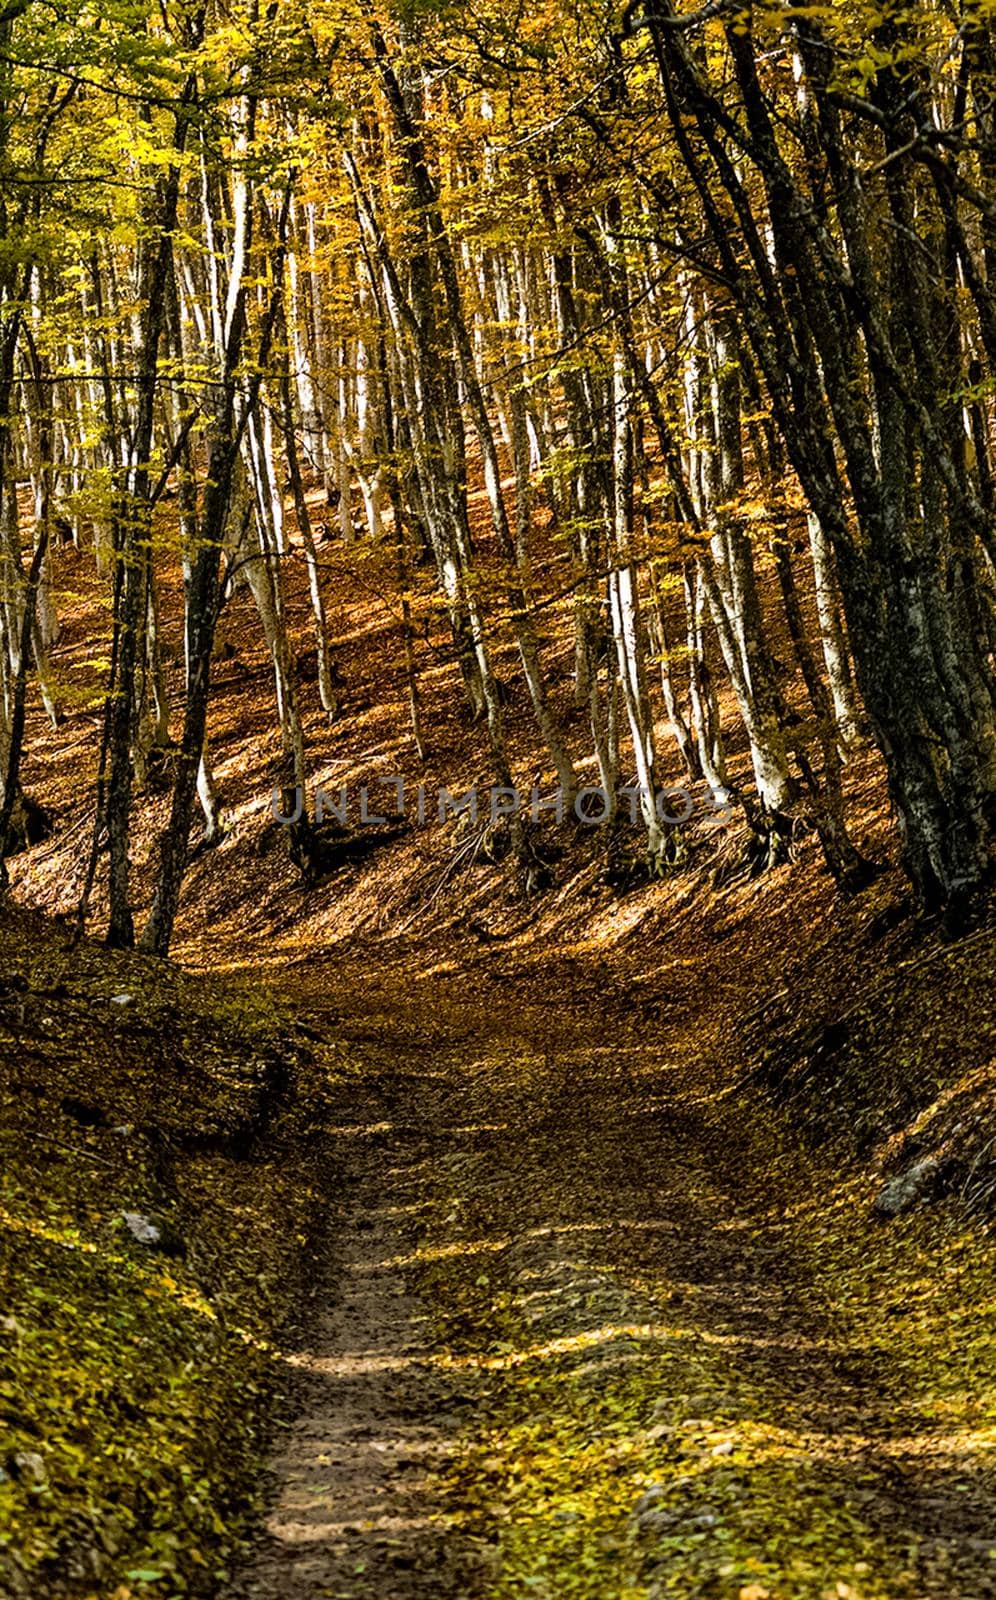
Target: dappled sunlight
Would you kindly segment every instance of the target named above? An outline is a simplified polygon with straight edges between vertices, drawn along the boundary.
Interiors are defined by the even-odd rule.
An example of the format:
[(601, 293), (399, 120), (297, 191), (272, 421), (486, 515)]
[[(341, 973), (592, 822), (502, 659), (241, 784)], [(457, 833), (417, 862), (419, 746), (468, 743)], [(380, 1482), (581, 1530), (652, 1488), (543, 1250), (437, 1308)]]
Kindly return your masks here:
[(341, 1522), (321, 1520), (320, 1515), (321, 1508), (317, 1506), (315, 1516), (303, 1522), (287, 1518), (272, 1518), (267, 1523), (267, 1530), (281, 1540), (290, 1545), (325, 1544), (330, 1541), (337, 1542), (349, 1535), (364, 1535), (405, 1534), (431, 1532), (439, 1538), (446, 1525), (434, 1519), (385, 1515), (365, 1517), (358, 1521)]
[(996, 761), (996, 1), (478, 0), (0, 0), (0, 1421), (0, 1600), (996, 1600)]
[(399, 1268), (410, 1267), (418, 1263), (429, 1262), (455, 1256), (468, 1256), (498, 1252), (508, 1249), (512, 1241), (506, 1237), (480, 1240), (460, 1240), (441, 1245), (424, 1247), (412, 1253), (397, 1257), (377, 1264), (387, 1268)]
[(301, 1368), (309, 1372), (336, 1378), (366, 1377), (375, 1374), (415, 1370), (425, 1363), (421, 1360), (391, 1352), (359, 1351), (337, 1354), (333, 1357), (317, 1356), (311, 1353), (295, 1353), (283, 1357), (288, 1366)]
[(332, 1127), (329, 1131), (335, 1136), (347, 1138), (376, 1135), (390, 1133), (394, 1126), (391, 1122), (381, 1121), (372, 1123), (354, 1123), (342, 1124)]

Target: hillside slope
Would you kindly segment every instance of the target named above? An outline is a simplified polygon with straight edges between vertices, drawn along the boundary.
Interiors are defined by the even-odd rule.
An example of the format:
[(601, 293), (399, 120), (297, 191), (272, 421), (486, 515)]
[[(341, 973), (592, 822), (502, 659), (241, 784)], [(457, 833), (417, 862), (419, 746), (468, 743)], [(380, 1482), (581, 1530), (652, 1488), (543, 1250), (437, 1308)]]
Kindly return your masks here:
[[(487, 781), (480, 728), (454, 715), (455, 669), (427, 671), (428, 764), (421, 769), (397, 726), (404, 693), (382, 552), (332, 549), (344, 712), (330, 724), (309, 693), (307, 719), (315, 782), (350, 788), (351, 826), (318, 883), (303, 885), (270, 810), (273, 681), (244, 595), (226, 618), (234, 653), (219, 665), (213, 737), (227, 833), (190, 865), (176, 966), (69, 944), (63, 918), (73, 907), (92, 824), (79, 758), (93, 736), (85, 695), (57, 736), (35, 719), (25, 781), (56, 818), (54, 836), (12, 862), (17, 900), (46, 908), (54, 923), (7, 906), (2, 928), (5, 1317), (4, 1584), (12, 1595), (220, 1594), (251, 1521), (274, 1417), (298, 1410), (298, 1428), (272, 1458), (276, 1531), (234, 1581), (248, 1595), (336, 1594), (550, 1596), (737, 1595), (988, 1595), (993, 1419), (990, 1220), (994, 1190), (993, 926), (952, 943), (912, 919), (873, 759), (857, 757), (846, 772), (860, 846), (882, 866), (872, 886), (851, 901), (835, 895), (811, 836), (797, 839), (792, 860), (754, 879), (739, 867), (745, 831), (695, 812), (683, 868), (653, 884), (640, 877), (638, 844), (585, 826), (539, 829), (550, 882), (526, 898), (478, 824), (361, 822), (359, 790), (399, 771), (429, 794)], [(336, 1448), (350, 1461), (373, 1421), (420, 1470), (374, 1463), (337, 1514)], [(84, 592), (63, 640), (65, 678), (88, 673), (97, 614)], [(328, 1390), (319, 1375), (360, 1351), (378, 1324), (366, 1389)], [(149, 794), (135, 817), (138, 882), (144, 877), (165, 801)], [(393, 1259), (390, 1279), (343, 1324), (348, 1286)], [(905, 1213), (887, 1221), (875, 1198), (912, 1172)], [(161, 1222), (165, 1252), (133, 1237), (124, 1215)], [(517, 746), (529, 776), (529, 718), (513, 701)], [(300, 1497), (317, 1470), (319, 1494), (300, 1534)], [(408, 1344), (419, 1351), (408, 1379), (377, 1378), (395, 1369)], [(384, 1496), (402, 1498), (386, 1534), (379, 1524)]]

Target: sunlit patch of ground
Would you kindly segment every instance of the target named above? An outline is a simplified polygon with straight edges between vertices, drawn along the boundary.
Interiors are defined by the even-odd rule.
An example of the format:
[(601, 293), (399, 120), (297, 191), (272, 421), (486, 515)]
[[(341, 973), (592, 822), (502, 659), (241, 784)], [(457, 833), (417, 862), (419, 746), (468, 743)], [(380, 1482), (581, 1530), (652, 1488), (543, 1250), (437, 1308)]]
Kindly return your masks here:
[[(292, 980), (307, 1016), (331, 1006), (344, 1040), (357, 1039), (379, 1068), (369, 1104), (392, 1109), (378, 1124), (377, 1193), (402, 1242), (376, 1254), (377, 1271), (400, 1273), (430, 1323), (417, 1356), (381, 1353), (362, 1381), (437, 1382), (448, 1373), (473, 1394), (462, 1428), (430, 1466), (423, 1502), (457, 1564), (436, 1571), (430, 1592), (463, 1600), (607, 1600), (708, 1596), (723, 1600), (910, 1600), (996, 1594), (992, 1249), (951, 1203), (887, 1225), (871, 1216), (869, 1179), (825, 1160), (777, 1108), (746, 1122), (716, 1060), (671, 1057), (674, 1037), (703, 1038), (693, 1003), (661, 1030), (667, 1042), (641, 1046), (642, 1019), (626, 1012), (626, 994), (595, 1000), (559, 981), (563, 1002), (551, 1011), (521, 971), (507, 970), (469, 995), (424, 952), (425, 1007), (411, 987), (392, 990), (389, 963), (363, 995), (345, 971), (309, 964)], [(374, 1523), (363, 1571), (338, 1570), (329, 1593), (364, 1600), (385, 1593)], [(392, 1535), (430, 1561), (425, 1527)], [(432, 1016), (436, 1043), (424, 1038), (422, 1016)]]
[[(243, 591), (224, 615), (210, 726), (227, 836), (190, 863), (176, 955), (211, 975), (210, 1006), (143, 967), (152, 998), (131, 1024), (92, 1024), (128, 965), (98, 960), (62, 994), (43, 940), (28, 972), (28, 995), (3, 994), (8, 1059), (41, 1084), (41, 1115), (22, 1096), (10, 1142), (0, 1240), (34, 1315), (11, 1313), (34, 1408), (17, 1412), (17, 1447), (57, 1441), (48, 1484), (0, 1483), (42, 1570), (107, 1527), (121, 1571), (182, 1571), (211, 1592), (210, 1571), (197, 1575), (208, 1534), (227, 1549), (265, 1407), (243, 1380), (286, 1309), (283, 1278), (329, 1195), (312, 1195), (281, 1147), (240, 1165), (228, 1153), (185, 1153), (171, 1169), (173, 1145), (190, 1126), (213, 1137), (249, 1122), (260, 1107), (252, 1070), (226, 1075), (245, 1060), (220, 1042), (250, 1014), (300, 1045), (299, 1020), (340, 1093), (328, 1106), (311, 1077), (298, 1107), (304, 1143), (347, 1168), (368, 1146), (403, 1152), (406, 1178), (380, 1184), (395, 1238), (377, 1259), (422, 1305), (431, 1346), (422, 1355), (418, 1381), (462, 1396), (459, 1425), (423, 1504), (386, 1512), (389, 1540), (466, 1553), (473, 1581), (452, 1570), (394, 1568), (386, 1591), (374, 1568), (346, 1575), (334, 1593), (404, 1595), (399, 1572), (417, 1600), (981, 1600), (994, 1592), (992, 1252), (985, 1233), (996, 1194), (996, 939), (983, 927), (953, 946), (916, 926), (906, 899), (877, 761), (867, 752), (848, 763), (846, 782), (857, 841), (885, 870), (854, 901), (841, 901), (823, 871), (812, 837), (801, 839), (796, 860), (750, 882), (715, 875), (739, 839), (697, 819), (687, 868), (657, 884), (606, 881), (606, 841), (597, 829), (566, 830), (541, 896), (522, 899), (508, 870), (462, 850), (453, 824), (413, 828), (307, 890), (298, 882), (268, 807), (278, 750), (272, 676), (253, 605)], [(461, 791), (490, 781), (483, 728), (466, 718), (427, 571), (415, 575), (416, 640), (430, 757), (420, 769), (406, 727), (399, 610), (390, 546), (321, 549), (343, 698), (340, 717), (324, 716), (305, 672), (301, 686), (312, 778), (334, 790), (402, 772), (410, 783)], [(65, 633), (55, 656), (67, 718), (53, 734), (32, 698), (24, 781), (56, 816), (53, 839), (12, 863), (17, 895), (52, 912), (75, 907), (93, 829), (94, 773), (109, 636), (106, 595), (73, 551), (60, 552), (56, 580)], [(192, 1237), (215, 1241), (191, 1261), (154, 1269), (119, 1239), (123, 1210), (181, 1206)], [(912, 1215), (884, 1224), (871, 1212), (881, 1182), (928, 1154), (943, 1180)], [(586, 726), (571, 710), (568, 611), (545, 610), (544, 641), (555, 702), (586, 761)], [(512, 697), (506, 715), (518, 772), (550, 780), (511, 652), (498, 650)], [(134, 827), (135, 897), (146, 904), (166, 796), (138, 796)], [(302, 662), (311, 647), (305, 576), (298, 554), (286, 561), (290, 621)], [(169, 678), (179, 701), (181, 603), (177, 585), (161, 593)], [(416, 1371), (400, 1348), (353, 1352), (372, 1384)], [(91, 1086), (115, 1120), (88, 1131), (56, 1107)], [(81, 1441), (66, 1428), (52, 1369), (80, 1372)], [(146, 1123), (134, 1160), (112, 1147), (114, 1125)], [(342, 1523), (333, 1503), (309, 1543), (314, 1560)], [(743, 740), (724, 701), (734, 774), (745, 775)], [(184, 1071), (158, 1077), (161, 1045), (176, 1044)], [(160, 1431), (177, 1446), (160, 1475)], [(192, 1048), (179, 1027), (181, 1012), (206, 1049)], [(92, 926), (102, 928), (102, 856)]]
[[(259, 1494), (259, 1453), (279, 1389), (274, 1340), (300, 1302), (302, 1257), (326, 1209), (328, 1185), (290, 1088), (304, 1051), (280, 1005), (247, 982), (195, 980), (157, 962), (68, 943), (65, 931), (7, 910), (0, 924), (0, 1590), (14, 1600), (39, 1600), (43, 1595), (216, 1594)], [(145, 1243), (129, 1230), (129, 1216), (148, 1235)], [(320, 1113), (321, 1086), (315, 1086), (310, 1111)]]

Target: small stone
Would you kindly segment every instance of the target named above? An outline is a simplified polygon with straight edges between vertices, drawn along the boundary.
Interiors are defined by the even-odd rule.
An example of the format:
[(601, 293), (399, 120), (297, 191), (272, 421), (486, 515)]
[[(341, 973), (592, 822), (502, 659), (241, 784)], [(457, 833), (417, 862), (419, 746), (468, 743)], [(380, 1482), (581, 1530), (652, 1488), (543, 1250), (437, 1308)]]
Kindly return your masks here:
[(929, 1157), (916, 1163), (904, 1172), (894, 1177), (885, 1184), (874, 1201), (874, 1209), (879, 1216), (894, 1217), (909, 1209), (928, 1192), (940, 1169), (940, 1164), (936, 1158)]
[(126, 1212), (122, 1214), (122, 1219), (125, 1225), (137, 1242), (147, 1246), (155, 1246), (161, 1243), (162, 1237), (161, 1231), (155, 1222), (139, 1213)]
[(111, 997), (110, 1003), (123, 1008), (132, 1007), (135, 1003), (135, 999), (133, 995), (122, 992)]
[(641, 1534), (647, 1536), (662, 1536), (670, 1533), (682, 1519), (682, 1515), (679, 1511), (662, 1509), (647, 1512), (638, 1519), (638, 1527)]
[(186, 1244), (182, 1237), (170, 1223), (162, 1218), (146, 1216), (140, 1213), (127, 1212), (121, 1214), (121, 1219), (136, 1242), (146, 1247), (156, 1249), (170, 1258), (183, 1259), (186, 1254)]
[(678, 1529), (687, 1530), (707, 1531), (719, 1523), (719, 1516), (710, 1506), (696, 1508), (678, 1508), (666, 1509), (662, 1507), (648, 1511), (638, 1518), (639, 1532), (644, 1535), (666, 1535)]
[(666, 1492), (664, 1485), (656, 1483), (649, 1486), (636, 1502), (634, 1508), (634, 1514), (640, 1516), (656, 1507), (661, 1500), (665, 1498)]
[(14, 1338), (19, 1338), (23, 1331), (20, 1324), (14, 1316), (5, 1315), (0, 1317), (0, 1333), (7, 1335)]
[(47, 1480), (47, 1473), (43, 1457), (38, 1452), (20, 1451), (13, 1454), (10, 1461), (19, 1480), (32, 1482), (37, 1486), (43, 1485)]
[(713, 1447), (709, 1453), (714, 1457), (722, 1457), (732, 1454), (734, 1447), (733, 1443), (729, 1440), (721, 1442)]

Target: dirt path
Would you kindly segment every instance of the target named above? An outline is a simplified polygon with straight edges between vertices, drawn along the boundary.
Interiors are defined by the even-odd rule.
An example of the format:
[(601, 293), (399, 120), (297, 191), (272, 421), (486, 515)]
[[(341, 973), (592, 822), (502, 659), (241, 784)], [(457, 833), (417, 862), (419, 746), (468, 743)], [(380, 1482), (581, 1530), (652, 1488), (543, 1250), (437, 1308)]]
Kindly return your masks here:
[[(239, 1600), (514, 1600), (605, 1600), (705, 1596), (726, 1600), (982, 1600), (996, 1594), (996, 1500), (988, 1433), (970, 1427), (956, 1400), (966, 1379), (938, 1329), (889, 1318), (924, 1268), (919, 1254), (877, 1261), (874, 1240), (818, 1231), (825, 1173), (769, 1123), (753, 1128), (686, 1078), (606, 1001), (551, 1008), (547, 998), (517, 994), (512, 979), (457, 1005), (448, 977), (392, 989), (389, 973), (360, 997), (343, 981), (313, 1009), (322, 1028), (367, 1059), (342, 1087), (342, 1174), (350, 1210), (334, 1226), (320, 1296), (325, 1302), (307, 1350), (295, 1353), (299, 1415), (273, 1455), (276, 1492), (264, 1542), (239, 1582)], [(751, 1166), (763, 1160), (773, 1173), (770, 1195), (752, 1181)], [(940, 1404), (930, 1361), (952, 1365)], [(778, 1192), (789, 1167), (794, 1216)]]
[(296, 1417), (283, 1432), (270, 1464), (276, 1489), (263, 1536), (236, 1590), (246, 1600), (300, 1600), (313, 1596), (423, 1597), (437, 1586), (462, 1594), (475, 1560), (456, 1529), (451, 1529), (434, 1481), (454, 1447), (471, 1395), (434, 1362), (433, 1332), (424, 1309), (409, 1290), (403, 1265), (407, 1249), (398, 1223), (411, 1203), (418, 1152), (387, 1123), (349, 1121), (329, 1130), (345, 1151), (340, 1176), (350, 1210), (337, 1220), (316, 1296), (322, 1306), (310, 1327), (307, 1347), (288, 1352)]

